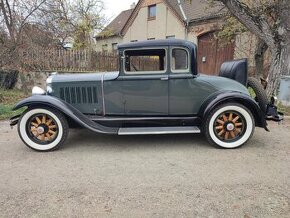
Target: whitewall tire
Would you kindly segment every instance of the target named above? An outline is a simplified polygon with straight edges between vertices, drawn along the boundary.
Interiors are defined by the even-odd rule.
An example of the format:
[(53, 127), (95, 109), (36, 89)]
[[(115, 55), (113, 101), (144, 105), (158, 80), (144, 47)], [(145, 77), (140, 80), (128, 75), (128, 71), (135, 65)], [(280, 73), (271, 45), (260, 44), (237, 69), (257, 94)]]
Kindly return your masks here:
[(29, 147), (37, 151), (50, 151), (54, 150), (58, 148), (63, 144), (67, 137), (69, 129), (67, 121), (64, 115), (58, 111), (50, 108), (34, 108), (32, 109), (27, 109), (22, 115), (18, 124), (18, 132), (20, 137), (25, 144)]
[(251, 111), (244, 106), (240, 104), (236, 103), (230, 103), (228, 104), (220, 105), (212, 111), (210, 113), (208, 117), (207, 117), (203, 126), (203, 131), (206, 137), (210, 143), (220, 147), (230, 149), (237, 148), (243, 145), (252, 137), (254, 130), (255, 126), (255, 122)]

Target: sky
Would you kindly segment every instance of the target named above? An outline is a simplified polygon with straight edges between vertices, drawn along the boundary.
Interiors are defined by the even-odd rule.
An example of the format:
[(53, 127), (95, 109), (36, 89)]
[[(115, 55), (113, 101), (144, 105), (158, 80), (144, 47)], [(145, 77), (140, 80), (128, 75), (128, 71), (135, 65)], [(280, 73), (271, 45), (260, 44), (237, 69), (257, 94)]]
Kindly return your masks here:
[(105, 14), (106, 16), (110, 21), (117, 16), (120, 12), (125, 10), (130, 9), (130, 7), (133, 2), (137, 3), (139, 1), (137, 0), (103, 0), (105, 7)]

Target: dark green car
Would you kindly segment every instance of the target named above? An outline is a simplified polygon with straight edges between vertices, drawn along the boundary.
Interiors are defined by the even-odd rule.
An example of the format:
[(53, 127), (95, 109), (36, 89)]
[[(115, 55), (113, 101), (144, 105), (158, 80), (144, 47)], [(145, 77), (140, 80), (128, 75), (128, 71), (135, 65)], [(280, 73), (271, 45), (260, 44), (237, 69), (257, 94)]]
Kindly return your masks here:
[(11, 119), (11, 125), (18, 124), (19, 135), (25, 144), (31, 148), (40, 151), (47, 151), (56, 149), (65, 141), (70, 127), (84, 127), (97, 133), (125, 135), (150, 134), (160, 134), (203, 133), (211, 143), (223, 148), (236, 148), (247, 142), (252, 135), (256, 126), (267, 129), (266, 116), (266, 103), (257, 102), (250, 96), (247, 87), (247, 60), (239, 60), (226, 63), (222, 66), (220, 77), (202, 75), (197, 72), (196, 44), (182, 40), (156, 40), (123, 44), (118, 47), (119, 57), (119, 72), (104, 72), (85, 74), (62, 75), (55, 73), (48, 78), (46, 92), (36, 86), (33, 90), (33, 95), (17, 104), (15, 110), (25, 106), (27, 110), (21, 115)]

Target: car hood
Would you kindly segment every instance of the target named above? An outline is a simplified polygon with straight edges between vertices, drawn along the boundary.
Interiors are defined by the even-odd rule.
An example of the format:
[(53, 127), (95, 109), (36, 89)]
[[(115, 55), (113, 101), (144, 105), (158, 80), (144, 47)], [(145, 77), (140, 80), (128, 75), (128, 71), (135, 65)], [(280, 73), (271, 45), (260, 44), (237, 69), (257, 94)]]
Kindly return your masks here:
[(82, 73), (64, 74), (57, 74), (51, 75), (48, 79), (47, 83), (64, 82), (88, 82), (105, 80), (113, 80), (117, 78), (119, 74), (118, 70), (114, 72), (107, 72), (89, 73)]
[(210, 76), (202, 74), (200, 74), (200, 78), (199, 79), (211, 85), (217, 89), (220, 90), (231, 91), (235, 91), (243, 93), (249, 95), (249, 93), (246, 87), (240, 83), (234, 80), (223, 77), (215, 76)]

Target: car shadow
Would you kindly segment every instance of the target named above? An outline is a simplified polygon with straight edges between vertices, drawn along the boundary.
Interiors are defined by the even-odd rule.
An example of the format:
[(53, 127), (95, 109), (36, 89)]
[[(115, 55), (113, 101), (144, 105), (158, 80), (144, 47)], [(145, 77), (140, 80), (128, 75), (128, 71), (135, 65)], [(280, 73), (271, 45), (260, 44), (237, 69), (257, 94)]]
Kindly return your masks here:
[(202, 134), (183, 134), (161, 135), (136, 135), (128, 136), (110, 135), (98, 134), (85, 129), (71, 129), (69, 136), (67, 140), (62, 149), (66, 149), (82, 147), (107, 147), (130, 148), (139, 147), (154, 148), (159, 147), (157, 148), (178, 147), (197, 147), (215, 148), (211, 145), (210, 145)]

